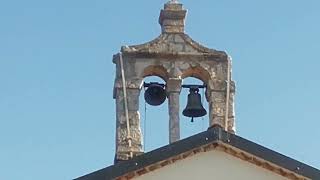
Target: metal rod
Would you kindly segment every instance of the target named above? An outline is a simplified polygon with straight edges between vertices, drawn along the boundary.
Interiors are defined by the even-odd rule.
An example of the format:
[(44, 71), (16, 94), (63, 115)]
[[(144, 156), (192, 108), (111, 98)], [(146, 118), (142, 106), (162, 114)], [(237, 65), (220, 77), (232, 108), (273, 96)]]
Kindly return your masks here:
[(195, 85), (189, 84), (185, 84), (180, 87), (185, 88), (206, 88), (206, 85)]
[[(147, 135), (146, 137), (147, 130), (147, 126), (146, 128), (147, 124), (147, 104), (145, 98), (144, 100), (144, 153), (146, 150), (146, 139)], [(145, 92), (145, 87), (144, 90)]]
[(131, 137), (130, 126), (129, 119), (128, 104), (127, 100), (126, 83), (124, 71), (124, 66), (123, 61), (122, 54), (120, 51), (120, 64), (122, 80), (123, 91), (124, 101), (124, 105), (126, 121), (127, 131), (127, 138), (129, 146), (129, 155), (132, 159), (133, 156), (133, 153), (131, 149), (132, 145)]
[(231, 76), (230, 78), (231, 74), (230, 61), (231, 61), (230, 57), (228, 57), (227, 64), (227, 83), (226, 96), (226, 100), (225, 115), (225, 131), (228, 131), (228, 120), (229, 118), (228, 119), (229, 113), (229, 107), (230, 91), (230, 82)]
[[(189, 84), (185, 84), (180, 87), (185, 88), (206, 88), (206, 85), (199, 85)], [(167, 86), (165, 84), (156, 82), (152, 82), (148, 83), (144, 82), (143, 86), (146, 87), (148, 87), (153, 84), (156, 84), (161, 86), (163, 87)]]
[(149, 87), (149, 86), (154, 84), (159, 85), (163, 87), (165, 87), (165, 84), (156, 82), (152, 82), (148, 83), (144, 82), (143, 86), (145, 87)]

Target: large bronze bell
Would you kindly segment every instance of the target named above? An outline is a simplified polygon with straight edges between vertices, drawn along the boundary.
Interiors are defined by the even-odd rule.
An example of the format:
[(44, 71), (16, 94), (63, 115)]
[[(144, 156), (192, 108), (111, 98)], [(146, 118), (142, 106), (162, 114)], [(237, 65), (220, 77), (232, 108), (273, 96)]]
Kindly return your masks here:
[(197, 88), (191, 87), (189, 92), (190, 92), (188, 96), (187, 102), (187, 106), (186, 107), (183, 111), (183, 115), (192, 118), (191, 122), (193, 122), (193, 118), (196, 117), (201, 117), (207, 114), (207, 113), (203, 106), (201, 102), (201, 96), (199, 93), (199, 89)]
[(153, 106), (157, 106), (162, 104), (166, 99), (166, 92), (164, 88), (164, 84), (160, 84), (155, 82), (150, 82), (152, 83), (144, 83), (144, 87), (147, 87), (147, 90), (145, 92), (144, 97), (147, 103)]

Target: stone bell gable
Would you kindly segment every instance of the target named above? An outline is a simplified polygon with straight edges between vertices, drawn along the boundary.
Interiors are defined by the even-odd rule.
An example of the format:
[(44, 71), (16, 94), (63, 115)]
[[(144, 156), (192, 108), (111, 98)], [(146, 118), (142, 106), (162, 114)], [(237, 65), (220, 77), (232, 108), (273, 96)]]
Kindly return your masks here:
[[(187, 11), (183, 9), (182, 4), (169, 2), (164, 7), (160, 14), (159, 22), (161, 26), (162, 32), (160, 36), (149, 42), (141, 45), (125, 46), (121, 47), (121, 53), (114, 55), (113, 61), (116, 65), (116, 74), (114, 90), (114, 97), (116, 100), (116, 119), (117, 123), (116, 140), (116, 160), (126, 160), (133, 156), (138, 155), (142, 153), (142, 138), (140, 125), (139, 104), (139, 97), (142, 87), (144, 78), (150, 76), (157, 76), (161, 78), (165, 81), (168, 101), (169, 123), (169, 142), (171, 143), (180, 139), (179, 115), (179, 98), (182, 80), (188, 77), (194, 77), (200, 79), (206, 86), (206, 99), (209, 105), (209, 127), (214, 126), (219, 126), (232, 133), (235, 133), (234, 110), (234, 102), (235, 84), (231, 79), (231, 59), (225, 52), (207, 48), (192, 40), (184, 31), (185, 16)], [(126, 96), (128, 115), (130, 130), (130, 137), (128, 135), (128, 126), (126, 116), (126, 110), (124, 106), (124, 91), (126, 91)], [(125, 89), (123, 86), (123, 81), (122, 72), (125, 78)], [(128, 138), (130, 138), (131, 145), (129, 145)]]
[[(187, 12), (177, 0), (170, 0), (161, 11), (159, 21), (161, 28), (161, 34), (155, 39), (142, 45), (123, 46), (120, 52), (113, 56), (113, 61), (116, 67), (113, 96), (116, 104), (116, 141), (115, 164), (80, 177), (75, 180), (133, 180), (194, 179), (217, 179), (230, 180), (239, 179), (280, 180), (320, 180), (320, 170), (276, 152), (251, 141), (236, 135), (234, 106), (235, 84), (232, 78), (231, 57), (225, 52), (208, 48), (191, 39), (185, 32), (185, 19)], [(168, 103), (169, 125), (168, 129), (169, 135), (169, 144), (148, 152), (143, 152), (143, 141), (140, 123), (139, 98), (144, 88), (145, 101), (151, 105), (160, 105), (167, 97)], [(181, 88), (189, 88), (189, 92), (187, 105), (182, 114), (188, 117), (201, 117), (206, 111), (209, 115), (208, 130), (180, 140), (180, 108), (179, 99)], [(185, 84), (182, 80), (188, 77), (194, 77), (200, 79), (204, 84)], [(205, 93), (208, 109), (203, 108), (200, 95), (197, 93), (200, 88), (205, 88)], [(165, 83), (151, 82), (143, 82), (147, 76), (156, 76), (162, 78)], [(167, 122), (167, 118), (160, 119)]]

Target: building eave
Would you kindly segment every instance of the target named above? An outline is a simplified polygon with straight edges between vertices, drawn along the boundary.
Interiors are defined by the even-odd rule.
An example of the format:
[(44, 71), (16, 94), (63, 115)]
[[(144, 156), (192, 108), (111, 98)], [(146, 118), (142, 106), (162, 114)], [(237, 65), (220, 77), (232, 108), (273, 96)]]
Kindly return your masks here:
[(261, 167), (267, 169), (290, 179), (320, 179), (320, 170), (288, 157), (236, 135), (229, 133), (217, 126), (206, 131), (182, 140), (176, 142), (136, 157), (130, 160), (121, 162), (76, 179), (77, 180), (94, 180), (129, 179), (149, 172), (183, 159), (199, 153), (215, 149), (220, 150)]

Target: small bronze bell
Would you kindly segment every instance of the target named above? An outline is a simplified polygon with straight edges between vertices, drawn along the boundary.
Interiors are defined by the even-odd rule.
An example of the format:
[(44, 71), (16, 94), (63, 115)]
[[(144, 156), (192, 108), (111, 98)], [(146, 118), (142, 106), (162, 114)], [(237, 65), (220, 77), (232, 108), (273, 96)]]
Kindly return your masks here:
[(199, 89), (194, 87), (191, 87), (189, 91), (190, 92), (188, 96), (187, 102), (187, 106), (186, 107), (183, 111), (183, 115), (187, 117), (192, 117), (191, 122), (193, 122), (193, 118), (196, 117), (201, 117), (207, 114), (206, 110), (204, 108), (201, 102), (201, 96), (199, 93)]
[(150, 83), (144, 83), (144, 87), (147, 87), (147, 90), (145, 92), (144, 97), (147, 103), (153, 106), (157, 106), (162, 104), (166, 99), (166, 92), (164, 88), (164, 84), (161, 84), (154, 82)]

